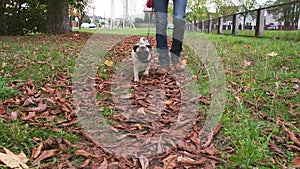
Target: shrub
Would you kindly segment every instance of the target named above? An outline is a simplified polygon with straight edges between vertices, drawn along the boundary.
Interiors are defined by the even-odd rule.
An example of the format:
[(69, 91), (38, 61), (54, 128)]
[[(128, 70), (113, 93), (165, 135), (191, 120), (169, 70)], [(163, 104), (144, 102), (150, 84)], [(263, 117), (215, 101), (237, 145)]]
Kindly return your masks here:
[(1, 10), (0, 18), (0, 35), (21, 35), (29, 33), (46, 32), (48, 27), (47, 22), (48, 24), (48, 13), (46, 4), (42, 3), (38, 0), (26, 0), (28, 1), (20, 0), (14, 0), (10, 1), (4, 1), (0, 2), (0, 12)]

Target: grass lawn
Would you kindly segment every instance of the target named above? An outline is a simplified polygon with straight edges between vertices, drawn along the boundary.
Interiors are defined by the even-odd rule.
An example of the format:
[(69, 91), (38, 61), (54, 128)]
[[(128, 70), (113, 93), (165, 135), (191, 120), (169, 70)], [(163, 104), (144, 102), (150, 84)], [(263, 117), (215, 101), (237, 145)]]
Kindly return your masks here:
[[(287, 40), (292, 40), (299, 41), (300, 39), (300, 31), (298, 30), (286, 30), (288, 31), (280, 30), (264, 30), (263, 33), (263, 37), (266, 38), (278, 39)], [(239, 30), (238, 32), (238, 36), (247, 36), (254, 37), (255, 35), (255, 31), (253, 30)], [(231, 35), (233, 31), (225, 30), (223, 32), (224, 35)], [(215, 31), (214, 29), (213, 33), (217, 33), (216, 29)]]
[[(300, 93), (300, 41), (266, 38), (255, 38), (249, 37), (194, 33), (188, 32), (189, 36), (195, 37), (199, 36), (204, 37), (213, 47), (219, 57), (219, 61), (223, 64), (226, 81), (226, 105), (220, 123), (222, 127), (213, 140), (217, 150), (221, 152), (219, 156), (227, 162), (219, 164), (218, 168), (272, 168), (291, 167), (293, 160), (299, 157), (300, 151)], [(85, 153), (94, 151), (77, 123), (72, 105), (71, 90), (72, 81), (71, 76), (74, 70), (76, 59), (86, 42), (94, 31), (86, 30), (68, 35), (52, 35), (0, 36), (0, 43), (0, 146), (8, 148), (18, 155), (22, 150), (29, 159), (28, 166), (35, 167), (58, 166), (65, 167), (84, 165), (91, 156)], [(199, 89), (204, 97), (209, 97), (212, 93), (209, 88), (207, 72), (201, 61), (196, 57), (193, 49), (185, 44), (183, 54), (198, 83)], [(147, 36), (147, 29), (116, 29), (112, 30), (99, 30), (100, 34), (140, 35)], [(50, 150), (48, 158), (40, 157), (45, 150)], [(289, 33), (280, 32), (280, 37), (292, 37)], [(292, 36), (299, 40), (299, 32)], [(151, 29), (150, 35), (154, 36), (155, 30)], [(0, 164), (0, 168), (5, 168), (5, 164)], [(108, 115), (112, 114), (108, 108)], [(39, 156), (41, 161), (36, 160)], [(46, 104), (46, 108), (42, 107)]]

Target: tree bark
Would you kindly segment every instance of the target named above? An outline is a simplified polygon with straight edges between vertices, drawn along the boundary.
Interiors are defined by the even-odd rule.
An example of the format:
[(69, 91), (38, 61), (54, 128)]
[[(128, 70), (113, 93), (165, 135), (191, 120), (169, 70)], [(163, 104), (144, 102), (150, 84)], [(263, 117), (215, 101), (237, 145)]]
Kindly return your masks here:
[(48, 4), (49, 20), (48, 25), (49, 23), (49, 33), (52, 34), (62, 34), (71, 32), (70, 17), (69, 18), (68, 4), (68, 0), (48, 0)]

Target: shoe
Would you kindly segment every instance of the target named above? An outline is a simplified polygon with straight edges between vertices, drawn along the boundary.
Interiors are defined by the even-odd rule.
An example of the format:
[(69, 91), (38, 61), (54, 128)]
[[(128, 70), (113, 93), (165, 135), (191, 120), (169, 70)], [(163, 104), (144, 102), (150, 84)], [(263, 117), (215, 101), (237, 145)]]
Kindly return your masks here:
[(175, 56), (174, 55), (171, 59), (173, 65), (176, 72), (181, 72), (185, 70), (185, 66), (182, 61), (180, 57)]
[(157, 71), (157, 73), (161, 75), (165, 75), (169, 73), (171, 69), (170, 66), (163, 66), (159, 67), (159, 69)]

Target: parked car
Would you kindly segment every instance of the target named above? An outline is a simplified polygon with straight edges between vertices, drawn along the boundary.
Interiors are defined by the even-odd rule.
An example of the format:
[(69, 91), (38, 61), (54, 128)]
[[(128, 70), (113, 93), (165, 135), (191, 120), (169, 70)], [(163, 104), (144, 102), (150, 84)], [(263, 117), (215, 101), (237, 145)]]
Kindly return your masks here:
[(96, 28), (97, 27), (94, 23), (90, 23), (89, 26), (89, 28)]
[(271, 25), (267, 27), (267, 30), (276, 30), (276, 26), (275, 25)]
[(96, 28), (97, 26), (93, 23), (89, 23), (91, 24), (87, 23), (82, 23), (81, 26), (81, 28)]

